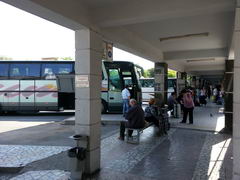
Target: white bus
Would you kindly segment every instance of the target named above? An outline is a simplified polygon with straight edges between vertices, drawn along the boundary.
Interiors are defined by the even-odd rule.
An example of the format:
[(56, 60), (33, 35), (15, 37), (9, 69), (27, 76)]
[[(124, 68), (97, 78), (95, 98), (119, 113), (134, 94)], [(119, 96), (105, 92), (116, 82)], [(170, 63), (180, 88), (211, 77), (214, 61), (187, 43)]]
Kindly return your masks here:
[[(140, 78), (140, 80), (142, 91), (142, 101), (149, 101), (150, 98), (154, 97), (154, 78)], [(169, 97), (171, 93), (176, 91), (176, 78), (168, 78), (168, 97)]]

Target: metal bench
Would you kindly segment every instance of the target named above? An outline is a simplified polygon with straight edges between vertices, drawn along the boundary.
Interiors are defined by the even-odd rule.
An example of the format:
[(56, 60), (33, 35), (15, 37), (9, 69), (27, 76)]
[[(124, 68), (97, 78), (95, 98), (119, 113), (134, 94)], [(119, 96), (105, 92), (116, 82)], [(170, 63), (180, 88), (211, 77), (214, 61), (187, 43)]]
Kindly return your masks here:
[[(140, 129), (130, 128), (126, 128), (127, 143), (138, 144), (139, 144), (140, 140), (140, 133), (142, 133), (144, 129), (145, 129), (153, 125), (153, 123), (150, 123), (146, 122), (144, 127)], [(135, 136), (130, 137), (128, 134), (128, 130), (130, 130), (137, 131), (137, 135)], [(136, 140), (133, 139), (136, 138)]]
[[(164, 108), (158, 108), (159, 116), (158, 114), (159, 126), (159, 133), (160, 135), (167, 134), (167, 132), (170, 128), (170, 125), (167, 110), (168, 112), (168, 108), (166, 107)], [(153, 125), (154, 125), (154, 123), (150, 123), (146, 122), (144, 127), (140, 129), (130, 128), (126, 128), (126, 131), (130, 130), (137, 131), (137, 135), (135, 136), (129, 137), (128, 133), (128, 131), (126, 136), (127, 138), (127, 143), (139, 144), (140, 140), (140, 133), (142, 133), (144, 129), (145, 129)], [(126, 119), (125, 121), (127, 121)]]

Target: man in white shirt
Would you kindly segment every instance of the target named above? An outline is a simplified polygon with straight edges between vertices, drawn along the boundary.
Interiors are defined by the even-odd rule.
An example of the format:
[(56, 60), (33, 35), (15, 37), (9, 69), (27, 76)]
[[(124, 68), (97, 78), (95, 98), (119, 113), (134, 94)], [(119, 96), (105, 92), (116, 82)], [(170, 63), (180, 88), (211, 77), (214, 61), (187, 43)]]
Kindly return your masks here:
[(131, 96), (129, 90), (128, 91), (129, 86), (127, 84), (124, 89), (122, 91), (123, 107), (123, 116), (125, 117), (126, 114), (129, 108), (129, 104), (130, 96)]

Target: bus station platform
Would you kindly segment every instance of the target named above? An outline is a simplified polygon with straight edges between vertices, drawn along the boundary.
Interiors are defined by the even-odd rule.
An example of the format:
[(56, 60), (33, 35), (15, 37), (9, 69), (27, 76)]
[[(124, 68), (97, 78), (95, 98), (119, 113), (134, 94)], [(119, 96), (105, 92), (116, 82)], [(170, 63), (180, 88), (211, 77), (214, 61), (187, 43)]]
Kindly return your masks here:
[[(158, 129), (152, 126), (143, 131), (140, 138), (140, 144), (130, 144), (118, 139), (119, 133), (117, 130), (113, 133), (103, 137), (101, 141), (101, 171), (91, 177), (87, 177), (84, 179), (117, 180), (155, 180), (159, 179), (164, 180), (173, 180), (171, 179), (186, 180), (223, 179), (227, 180), (232, 178), (232, 136), (221, 132), (221, 124), (224, 123), (224, 115), (221, 111), (221, 107), (213, 104), (209, 104), (205, 107), (196, 107), (194, 111), (194, 125), (184, 124), (179, 124), (180, 119), (170, 119), (172, 127), (164, 137), (157, 134)], [(32, 137), (30, 142), (21, 141), (21, 137), (17, 136), (8, 140), (9, 145), (6, 145), (7, 140), (0, 137), (0, 147), (0, 152), (15, 152), (16, 157), (21, 157), (22, 162), (20, 171), (8, 173), (1, 166), (0, 170), (0, 179), (25, 179), (34, 179), (34, 177), (39, 177), (39, 179), (68, 179), (70, 175), (69, 171), (67, 151), (74, 143), (61, 139), (66, 131), (64, 128), (71, 128), (72, 126), (61, 125), (58, 121), (58, 127), (63, 129), (62, 133), (57, 132), (59, 137), (52, 144), (46, 141), (48, 133), (45, 138)], [(41, 147), (42, 151), (35, 153), (34, 148)], [(13, 144), (18, 141), (18, 148)], [(46, 125), (37, 127), (44, 129)], [(0, 155), (0, 162), (4, 158)], [(51, 149), (45, 152), (46, 148)], [(9, 135), (14, 132), (8, 132)]]

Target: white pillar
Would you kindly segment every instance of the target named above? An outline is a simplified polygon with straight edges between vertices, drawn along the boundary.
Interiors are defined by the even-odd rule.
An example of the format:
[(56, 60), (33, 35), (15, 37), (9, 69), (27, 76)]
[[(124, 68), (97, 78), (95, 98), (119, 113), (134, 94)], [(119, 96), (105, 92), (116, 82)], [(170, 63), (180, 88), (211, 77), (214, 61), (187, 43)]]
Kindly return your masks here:
[(234, 51), (235, 55), (234, 66), (234, 82), (233, 86), (234, 90), (233, 101), (233, 180), (240, 180), (240, 133), (239, 128), (240, 130), (240, 4), (239, 0), (237, 5), (236, 12), (235, 20), (234, 35)]
[(168, 82), (168, 64), (166, 63), (155, 63), (154, 77), (155, 79), (155, 88), (154, 86), (155, 92), (156, 90), (155, 96), (160, 102), (159, 101), (159, 105), (167, 104), (167, 100)]
[(85, 166), (86, 173), (90, 174), (100, 169), (100, 138), (101, 104), (100, 96), (101, 94), (101, 86), (102, 56), (103, 52), (102, 47), (102, 40), (100, 35), (88, 29), (83, 29), (75, 32), (75, 45), (76, 49), (75, 56), (75, 108), (75, 130), (76, 134), (86, 135), (89, 136), (89, 141), (87, 151), (86, 168)]

